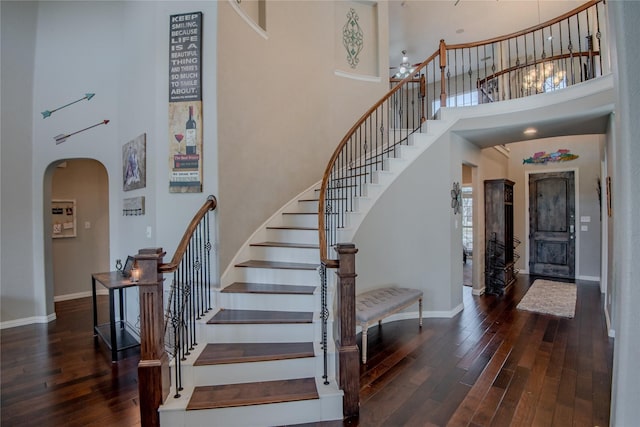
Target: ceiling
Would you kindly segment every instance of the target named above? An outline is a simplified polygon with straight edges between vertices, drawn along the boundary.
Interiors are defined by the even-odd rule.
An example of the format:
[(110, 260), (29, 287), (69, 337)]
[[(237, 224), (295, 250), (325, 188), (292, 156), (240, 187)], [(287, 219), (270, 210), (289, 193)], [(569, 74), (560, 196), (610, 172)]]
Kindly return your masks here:
[(420, 63), (437, 50), (440, 39), (444, 39), (447, 44), (453, 44), (474, 42), (512, 33), (552, 19), (585, 3), (587, 0), (542, 0), (538, 1), (524, 0), (389, 0), (389, 44), (390, 66), (397, 66), (402, 60), (402, 50), (406, 50), (411, 63)]

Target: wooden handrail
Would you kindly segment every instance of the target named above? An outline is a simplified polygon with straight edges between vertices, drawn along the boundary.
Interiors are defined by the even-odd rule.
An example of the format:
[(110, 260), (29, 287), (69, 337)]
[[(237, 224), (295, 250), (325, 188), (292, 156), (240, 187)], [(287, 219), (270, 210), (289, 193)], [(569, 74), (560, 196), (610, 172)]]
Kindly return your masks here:
[[(327, 268), (336, 268), (339, 264), (337, 260), (330, 260), (327, 245), (326, 225), (325, 215), (330, 212), (325, 212), (327, 204), (327, 192), (332, 172), (345, 147), (358, 131), (381, 106), (410, 83), (416, 83), (417, 77), (428, 64), (435, 63), (437, 57), (439, 58), (440, 78), (440, 106), (446, 106), (447, 96), (445, 85), (445, 71), (448, 67), (447, 60), (447, 52), (461, 49), (476, 48), (481, 46), (513, 39), (548, 28), (564, 21), (599, 4), (605, 0), (591, 0), (559, 16), (534, 26), (508, 34), (475, 42), (447, 45), (444, 40), (440, 40), (438, 50), (418, 66), (414, 73), (401, 80), (396, 78), (389, 79), (394, 83), (398, 83), (383, 97), (366, 112), (348, 131), (333, 153), (325, 169), (319, 194), (318, 215), (319, 237), (321, 260)], [(492, 75), (478, 79), (477, 84), (516, 69), (537, 64), (541, 62), (551, 61), (573, 56), (580, 57), (591, 55), (599, 55), (599, 51), (591, 50), (587, 53), (578, 51), (541, 59), (537, 58), (530, 63), (509, 68), (506, 70), (494, 71)]]
[(398, 91), (413, 80), (416, 74), (417, 74), (439, 55), (439, 51), (436, 51), (418, 66), (414, 73), (403, 79), (364, 114), (349, 130), (334, 151), (328, 163), (324, 173), (320, 190), (318, 209), (319, 227), (318, 226), (321, 261), (328, 268), (335, 268), (339, 265), (338, 261), (327, 258), (327, 246), (325, 228), (324, 208), (326, 200), (326, 193), (330, 175), (336, 161), (344, 147), (360, 126), (386, 101), (390, 98)]
[(217, 207), (217, 200), (215, 196), (210, 195), (202, 206), (194, 216), (186, 230), (170, 262), (166, 263), (160, 264), (158, 268), (160, 273), (171, 273), (177, 269), (187, 249), (190, 240), (199, 223), (203, 219), (207, 212), (212, 211)]
[(512, 33), (480, 41), (468, 43), (464, 43), (452, 45), (447, 45), (447, 50), (478, 47), (484, 45), (503, 41), (525, 35), (545, 28), (560, 22), (585, 10), (605, 0), (591, 0), (586, 3), (564, 14), (543, 23)]

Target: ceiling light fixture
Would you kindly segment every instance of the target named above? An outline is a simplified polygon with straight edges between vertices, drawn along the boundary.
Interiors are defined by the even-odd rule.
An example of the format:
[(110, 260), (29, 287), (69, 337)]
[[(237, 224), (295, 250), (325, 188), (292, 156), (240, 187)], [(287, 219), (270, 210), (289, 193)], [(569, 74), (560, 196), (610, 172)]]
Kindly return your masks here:
[(414, 68), (410, 63), (406, 54), (406, 50), (402, 50), (402, 61), (399, 67), (399, 71), (395, 74), (395, 77), (403, 79), (407, 77), (412, 74), (415, 70), (415, 66)]
[(528, 127), (530, 128), (525, 129), (523, 133), (528, 136), (531, 136), (537, 134), (537, 129), (532, 127)]

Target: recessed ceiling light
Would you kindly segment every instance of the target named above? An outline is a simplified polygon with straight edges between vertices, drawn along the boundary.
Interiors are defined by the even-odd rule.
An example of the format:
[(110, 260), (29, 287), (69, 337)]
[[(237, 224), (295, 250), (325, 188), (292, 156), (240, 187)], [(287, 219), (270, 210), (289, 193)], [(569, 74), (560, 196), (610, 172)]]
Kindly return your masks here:
[(526, 129), (525, 129), (523, 133), (529, 136), (537, 134), (537, 132), (538, 132), (536, 128), (531, 127)]

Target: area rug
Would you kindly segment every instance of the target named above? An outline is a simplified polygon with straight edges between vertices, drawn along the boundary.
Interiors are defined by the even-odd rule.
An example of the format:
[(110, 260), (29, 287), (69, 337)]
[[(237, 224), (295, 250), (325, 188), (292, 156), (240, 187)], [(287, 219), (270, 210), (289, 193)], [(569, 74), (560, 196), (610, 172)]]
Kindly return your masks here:
[(573, 318), (575, 314), (576, 298), (576, 283), (559, 282), (548, 280), (536, 279), (518, 305), (518, 309), (563, 317)]

